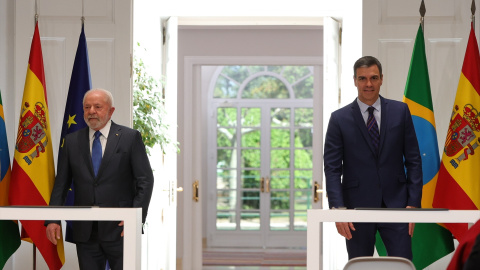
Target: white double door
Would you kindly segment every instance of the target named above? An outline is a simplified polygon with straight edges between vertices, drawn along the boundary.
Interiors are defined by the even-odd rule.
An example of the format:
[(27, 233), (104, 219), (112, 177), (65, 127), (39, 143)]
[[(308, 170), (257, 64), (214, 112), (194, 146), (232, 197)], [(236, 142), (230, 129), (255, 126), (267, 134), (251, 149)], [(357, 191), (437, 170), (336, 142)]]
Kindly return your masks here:
[(313, 100), (248, 100), (226, 107), (223, 101), (211, 102), (214, 117), (209, 125), (209, 131), (216, 135), (209, 137), (208, 145), (209, 156), (208, 171), (209, 171), (207, 213), (207, 246), (212, 247), (248, 247), (265, 248), (274, 247), (301, 248), (306, 246), (307, 209), (312, 208), (313, 154), (312, 144), (313, 118)]

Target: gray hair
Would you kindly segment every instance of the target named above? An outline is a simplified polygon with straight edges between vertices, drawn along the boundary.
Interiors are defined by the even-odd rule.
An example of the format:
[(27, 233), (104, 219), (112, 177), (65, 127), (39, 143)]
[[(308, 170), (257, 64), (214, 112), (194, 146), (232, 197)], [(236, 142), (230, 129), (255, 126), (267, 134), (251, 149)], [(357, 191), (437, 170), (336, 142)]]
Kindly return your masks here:
[(113, 96), (110, 91), (104, 89), (98, 88), (93, 88), (95, 89), (91, 89), (86, 92), (83, 99), (83, 105), (85, 102), (85, 100), (86, 96), (91, 92), (98, 91), (103, 92), (107, 100), (107, 103), (111, 106), (109, 107), (114, 107), (114, 101)]

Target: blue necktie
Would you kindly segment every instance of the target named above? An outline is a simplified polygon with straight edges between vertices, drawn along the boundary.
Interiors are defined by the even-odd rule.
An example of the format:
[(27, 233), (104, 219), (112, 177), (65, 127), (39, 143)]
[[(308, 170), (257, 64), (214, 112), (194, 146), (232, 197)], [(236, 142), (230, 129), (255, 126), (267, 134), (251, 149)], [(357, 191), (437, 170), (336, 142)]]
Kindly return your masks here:
[(368, 109), (369, 115), (367, 121), (367, 128), (373, 144), (376, 151), (376, 153), (378, 153), (379, 139), (380, 141), (379, 131), (378, 127), (377, 122), (373, 113), (375, 109), (374, 107), (369, 107)]
[(92, 147), (92, 161), (95, 177), (96, 177), (101, 163), (102, 157), (102, 146), (100, 140), (100, 136), (103, 134), (99, 131), (96, 131), (94, 135), (95, 137)]

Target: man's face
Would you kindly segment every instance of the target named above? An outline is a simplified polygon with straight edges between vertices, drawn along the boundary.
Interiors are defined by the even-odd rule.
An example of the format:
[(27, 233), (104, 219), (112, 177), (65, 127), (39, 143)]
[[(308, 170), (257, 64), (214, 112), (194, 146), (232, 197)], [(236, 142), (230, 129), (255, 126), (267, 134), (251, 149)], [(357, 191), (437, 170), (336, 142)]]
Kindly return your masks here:
[(87, 124), (91, 129), (95, 130), (99, 130), (103, 128), (110, 119), (115, 109), (114, 107), (110, 107), (107, 101), (107, 98), (103, 92), (99, 91), (92, 91), (85, 97), (83, 109), (84, 109), (84, 119)]
[(356, 73), (356, 79), (354, 76), (354, 81), (356, 88), (357, 86), (359, 100), (368, 105), (373, 105), (378, 98), (381, 85), (383, 81), (383, 75), (379, 73), (378, 67), (375, 65), (368, 67), (363, 67), (357, 68)]

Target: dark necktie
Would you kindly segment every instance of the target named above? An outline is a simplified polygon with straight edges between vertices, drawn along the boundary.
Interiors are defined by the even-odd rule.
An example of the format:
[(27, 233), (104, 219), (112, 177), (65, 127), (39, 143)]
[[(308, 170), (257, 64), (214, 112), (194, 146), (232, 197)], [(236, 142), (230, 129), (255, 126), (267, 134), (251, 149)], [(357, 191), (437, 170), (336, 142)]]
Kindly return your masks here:
[(100, 136), (103, 134), (99, 131), (96, 131), (94, 135), (96, 137), (95, 138), (92, 145), (92, 161), (95, 177), (96, 177), (101, 163), (102, 157), (102, 146), (100, 140)]
[(374, 107), (369, 107), (368, 109), (369, 115), (367, 121), (367, 128), (376, 152), (378, 152), (379, 140), (380, 139), (378, 126), (377, 123), (377, 122), (373, 113), (375, 109)]

